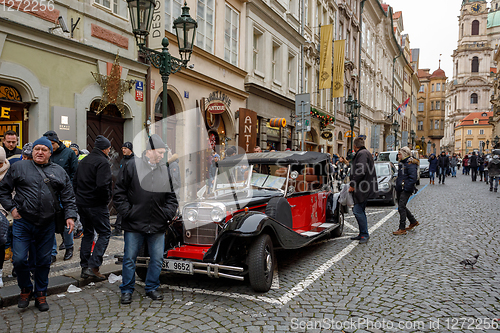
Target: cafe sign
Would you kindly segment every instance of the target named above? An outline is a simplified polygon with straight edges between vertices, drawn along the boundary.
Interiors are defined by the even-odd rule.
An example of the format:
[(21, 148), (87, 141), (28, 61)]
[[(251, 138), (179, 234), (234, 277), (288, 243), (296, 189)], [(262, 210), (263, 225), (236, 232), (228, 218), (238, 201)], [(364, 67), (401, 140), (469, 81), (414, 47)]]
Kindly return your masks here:
[(208, 98), (207, 97), (205, 102), (206, 110), (207, 111), (213, 114), (221, 114), (225, 112), (227, 108), (229, 108), (231, 103), (231, 99), (225, 94), (219, 91), (215, 91), (211, 93), (210, 94)]

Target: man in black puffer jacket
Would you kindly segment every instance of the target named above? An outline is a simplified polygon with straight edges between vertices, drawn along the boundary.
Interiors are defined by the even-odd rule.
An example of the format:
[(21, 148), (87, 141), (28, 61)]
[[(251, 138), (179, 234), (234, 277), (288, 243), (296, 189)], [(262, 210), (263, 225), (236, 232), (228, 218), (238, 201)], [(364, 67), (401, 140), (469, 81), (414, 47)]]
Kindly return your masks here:
[[(407, 231), (412, 229), (420, 224), (406, 206), (411, 196), (415, 190), (415, 185), (417, 181), (417, 172), (419, 172), (419, 160), (415, 158), (411, 157), (411, 151), (408, 147), (404, 147), (399, 150), (398, 157), (399, 162), (398, 175), (396, 182), (396, 186), (398, 206), (398, 211), (400, 215), (399, 229), (392, 234), (397, 235), (401, 235), (406, 234)], [(406, 228), (406, 221), (407, 217), (410, 222), (410, 226)]]
[(352, 163), (351, 174), (351, 180), (349, 192), (352, 192), (354, 202), (353, 213), (358, 223), (359, 229), (359, 235), (350, 239), (354, 240), (359, 240), (361, 245), (369, 240), (367, 221), (365, 210), (367, 204), (368, 198), (378, 191), (378, 186), (377, 177), (375, 172), (373, 156), (365, 147), (365, 143), (363, 138), (356, 138), (353, 143), (356, 154), (355, 155)]
[(471, 171), (471, 175), (472, 181), (476, 181), (477, 179), (478, 166), (479, 166), (478, 162), (478, 158), (476, 154), (476, 152), (472, 152), (472, 155), (469, 160), (469, 166)]
[[(81, 243), (80, 260), (80, 264), (82, 268), (81, 276), (84, 278), (91, 276), (103, 281), (106, 277), (98, 271), (103, 261), (103, 256), (108, 246), (111, 233), (109, 215), (108, 203), (110, 202), (112, 193), (112, 182), (111, 169), (108, 161), (108, 157), (111, 147), (110, 141), (102, 135), (98, 135), (95, 141), (93, 150), (88, 156), (81, 160), (73, 181), (74, 188), (78, 209), (83, 227), (84, 235)], [(92, 246), (95, 231), (99, 235), (93, 250)]]
[[(30, 277), (30, 267), (28, 261), (28, 251), (33, 241), (36, 249), (36, 256), (35, 281), (34, 285), (36, 298), (35, 305), (42, 311), (47, 311), (49, 307), (46, 301), (46, 295), (51, 259), (51, 253), (55, 228), (56, 207), (62, 205), (67, 228), (72, 232), (77, 214), (73, 189), (68, 175), (60, 166), (50, 161), (52, 146), (49, 140), (43, 137), (33, 142), (33, 160), (26, 160), (18, 161), (10, 167), (0, 184), (0, 202), (5, 209), (11, 212), (15, 221), (13, 225), (13, 261), (21, 293), (18, 303), (18, 308), (27, 308), (33, 295), (33, 284)], [(49, 180), (53, 190), (54, 196), (44, 180)], [(16, 194), (12, 199), (12, 192), (15, 188)], [(60, 203), (54, 201), (58, 198)]]
[(438, 158), (438, 161), (439, 183), (444, 185), (445, 184), (445, 180), (449, 166), (450, 166), (450, 160), (445, 151), (442, 151)]
[(137, 157), (129, 161), (121, 170), (115, 187), (114, 202), (117, 210), (123, 216), (122, 227), (124, 233), (125, 247), (123, 261), (121, 292), (121, 304), (131, 304), (135, 283), (135, 260), (143, 242), (148, 249), (150, 258), (145, 287), (146, 295), (154, 300), (163, 300), (163, 295), (157, 290), (160, 285), (160, 277), (164, 248), (164, 238), (169, 222), (174, 218), (178, 205), (171, 178), (169, 168), (161, 162), (166, 151), (166, 145), (158, 135), (154, 134), (147, 140), (147, 146), (141, 157)]

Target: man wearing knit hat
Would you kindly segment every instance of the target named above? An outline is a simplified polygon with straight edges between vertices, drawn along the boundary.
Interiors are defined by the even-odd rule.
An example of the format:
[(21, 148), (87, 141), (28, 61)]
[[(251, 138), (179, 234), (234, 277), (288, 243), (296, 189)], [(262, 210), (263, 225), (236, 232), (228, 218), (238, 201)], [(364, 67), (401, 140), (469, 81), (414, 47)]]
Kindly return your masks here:
[[(133, 144), (130, 142), (125, 142), (122, 146), (122, 150), (123, 156), (122, 160), (120, 162), (120, 169), (122, 169), (129, 161), (135, 157), (135, 156), (133, 152)], [(122, 215), (118, 212), (114, 226), (114, 229), (111, 235), (114, 236), (121, 236), (122, 234), (121, 224), (122, 220)]]
[[(410, 197), (414, 193), (417, 180), (417, 172), (419, 172), (419, 160), (411, 156), (411, 150), (405, 146), (399, 150), (398, 155), (399, 165), (398, 172), (398, 176), (396, 180), (396, 190), (397, 194), (398, 210), (400, 217), (399, 227), (397, 231), (393, 232), (394, 235), (404, 235), (408, 231), (419, 225), (419, 223), (406, 206)], [(406, 228), (406, 219), (410, 220), (410, 225)]]
[[(51, 253), (55, 228), (55, 220), (56, 212), (62, 205), (67, 229), (72, 232), (77, 213), (74, 194), (69, 177), (63, 168), (49, 160), (52, 153), (52, 144), (47, 138), (43, 137), (33, 142), (33, 160), (22, 160), (11, 166), (0, 184), (0, 202), (5, 209), (10, 212), (15, 220), (13, 227), (13, 261), (21, 294), (17, 304), (19, 308), (27, 308), (31, 299), (35, 294), (35, 305), (41, 311), (47, 311), (49, 307), (46, 300), (46, 294), (51, 261)], [(28, 261), (28, 251), (33, 241), (36, 252), (36, 265), (34, 277), (34, 293), (30, 273), (30, 267)], [(13, 199), (11, 192), (15, 189), (16, 193)]]
[(169, 167), (162, 161), (166, 150), (166, 145), (158, 135), (154, 134), (146, 140), (147, 147), (140, 158), (136, 157), (121, 168), (115, 188), (114, 201), (117, 210), (123, 217), (122, 226), (125, 241), (123, 262), (121, 292), (121, 304), (128, 304), (132, 303), (132, 294), (135, 288), (135, 274), (136, 266), (135, 261), (138, 253), (143, 244), (148, 248), (150, 258), (145, 281), (145, 287), (146, 295), (154, 300), (162, 300), (163, 296), (158, 290), (160, 283), (160, 274), (163, 261), (164, 241), (165, 233), (170, 222), (174, 217), (178, 207), (177, 199), (172, 184)]
[[(98, 135), (95, 141), (93, 150), (87, 157), (81, 160), (73, 181), (73, 185), (81, 221), (83, 226), (84, 234), (81, 244), (80, 257), (80, 264), (82, 269), (81, 276), (83, 278), (93, 277), (99, 280), (103, 280), (107, 278), (98, 271), (103, 261), (103, 256), (108, 246), (111, 233), (109, 215), (108, 203), (110, 202), (112, 194), (112, 178), (110, 166), (108, 162), (108, 158), (111, 147), (110, 141), (102, 135)], [(94, 237), (94, 232), (97, 232), (98, 238), (92, 251), (92, 245)]]

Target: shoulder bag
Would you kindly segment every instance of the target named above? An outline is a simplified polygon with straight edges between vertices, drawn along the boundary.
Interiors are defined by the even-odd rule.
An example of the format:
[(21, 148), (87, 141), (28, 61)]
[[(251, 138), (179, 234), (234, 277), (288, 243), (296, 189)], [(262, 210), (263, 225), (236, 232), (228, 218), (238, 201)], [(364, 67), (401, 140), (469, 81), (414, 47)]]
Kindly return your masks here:
[(66, 221), (64, 211), (61, 206), (58, 198), (50, 182), (50, 180), (42, 170), (39, 166), (38, 166), (32, 161), (35, 167), (42, 177), (44, 182), (47, 186), (52, 195), (54, 200), (55, 216), (54, 218), (55, 222), (55, 232), (62, 234), (65, 230), (66, 225)]

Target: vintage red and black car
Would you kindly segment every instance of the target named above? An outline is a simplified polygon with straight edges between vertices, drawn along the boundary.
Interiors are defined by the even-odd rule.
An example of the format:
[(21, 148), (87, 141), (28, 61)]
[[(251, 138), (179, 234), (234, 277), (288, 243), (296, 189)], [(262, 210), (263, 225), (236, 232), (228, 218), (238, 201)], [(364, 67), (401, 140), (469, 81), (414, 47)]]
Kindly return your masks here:
[[(247, 276), (251, 286), (255, 291), (264, 292), (269, 291), (272, 283), (275, 264), (275, 249), (297, 249), (324, 238), (342, 236), (346, 208), (338, 203), (339, 193), (334, 193), (334, 188), (329, 155), (317, 152), (268, 152), (238, 155), (226, 158), (218, 163), (216, 175), (199, 194), (198, 200), (184, 204), (179, 218), (172, 223), (166, 235), (165, 250), (163, 270), (171, 273), (192, 274), (204, 274), (214, 278), (225, 278), (243, 280)], [(142, 279), (146, 276), (147, 257), (146, 250), (144, 247), (137, 261), (137, 273)]]

